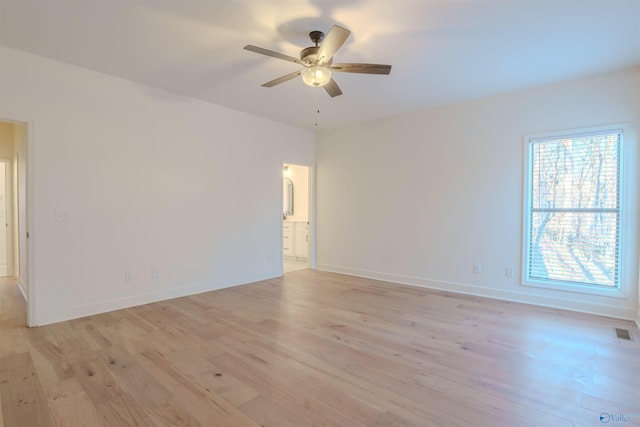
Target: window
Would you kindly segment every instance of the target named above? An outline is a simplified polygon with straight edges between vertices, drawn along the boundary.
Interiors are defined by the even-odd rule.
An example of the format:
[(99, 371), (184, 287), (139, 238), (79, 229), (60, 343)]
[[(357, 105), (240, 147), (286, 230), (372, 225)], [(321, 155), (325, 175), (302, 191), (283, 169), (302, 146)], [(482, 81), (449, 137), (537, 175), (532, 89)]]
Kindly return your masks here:
[(582, 132), (572, 132), (541, 137), (530, 137), (525, 140), (528, 166), (525, 187), (525, 216), (524, 284), (568, 289), (575, 285), (602, 290), (619, 290), (621, 216), (620, 201), (622, 130), (617, 128)]

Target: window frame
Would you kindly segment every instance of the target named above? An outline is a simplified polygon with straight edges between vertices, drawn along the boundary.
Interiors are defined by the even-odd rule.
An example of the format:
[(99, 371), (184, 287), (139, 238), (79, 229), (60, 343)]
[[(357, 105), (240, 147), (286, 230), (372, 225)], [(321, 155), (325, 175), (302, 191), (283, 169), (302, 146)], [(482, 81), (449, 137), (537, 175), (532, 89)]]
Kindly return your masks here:
[[(624, 238), (627, 227), (625, 209), (626, 202), (624, 162), (625, 164), (625, 144), (624, 135), (628, 133), (628, 123), (618, 123), (614, 124), (525, 134), (523, 140), (524, 153), (523, 160), (523, 203), (521, 279), (522, 286), (548, 289), (618, 298), (627, 298), (624, 276), (625, 266), (626, 247)], [(553, 280), (529, 279), (529, 270), (531, 211), (532, 177), (532, 140), (551, 139), (609, 131), (611, 132), (620, 131), (621, 135), (619, 151), (619, 184), (618, 251), (617, 265), (619, 281), (618, 286), (609, 287), (601, 285), (583, 283), (564, 282)]]

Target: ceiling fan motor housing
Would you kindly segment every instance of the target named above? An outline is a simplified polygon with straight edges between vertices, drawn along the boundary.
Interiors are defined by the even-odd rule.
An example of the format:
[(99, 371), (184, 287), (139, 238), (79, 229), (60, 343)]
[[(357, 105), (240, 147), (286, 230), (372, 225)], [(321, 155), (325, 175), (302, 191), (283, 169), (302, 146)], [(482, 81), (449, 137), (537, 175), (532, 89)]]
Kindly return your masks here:
[(318, 63), (319, 59), (317, 55), (319, 48), (319, 44), (324, 40), (325, 34), (321, 31), (311, 31), (309, 34), (310, 40), (316, 45), (314, 46), (308, 47), (302, 50), (300, 54), (300, 59), (311, 65), (312, 64), (314, 65)]
[(312, 46), (312, 47), (303, 48), (300, 54), (300, 59), (308, 63), (313, 63), (317, 62), (317, 53), (320, 47), (316, 46)]
[(323, 64), (328, 66), (332, 64), (333, 58), (328, 61), (321, 61), (322, 58), (318, 58), (317, 54), (320, 46), (311, 46), (313, 47), (308, 47), (302, 50), (300, 54), (300, 59), (306, 63), (310, 65), (314, 65), (320, 62)]

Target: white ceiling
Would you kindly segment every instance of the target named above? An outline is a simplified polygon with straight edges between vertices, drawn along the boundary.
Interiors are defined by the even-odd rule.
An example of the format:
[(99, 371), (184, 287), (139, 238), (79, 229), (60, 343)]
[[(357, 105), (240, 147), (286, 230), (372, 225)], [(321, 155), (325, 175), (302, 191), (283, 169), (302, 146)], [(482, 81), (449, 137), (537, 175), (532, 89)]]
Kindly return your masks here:
[[(640, 64), (640, 0), (339, 0), (198, 0), (0, 0), (0, 44), (167, 90), (308, 129), (322, 129), (389, 116), (613, 70)], [(310, 46), (309, 30), (327, 31), (334, 23), (353, 31), (333, 62), (366, 62), (393, 64), (390, 76), (339, 73), (334, 77), (345, 94), (331, 99), (323, 90), (305, 86), (299, 78), (269, 89), (260, 84), (296, 70), (301, 66), (242, 50), (247, 43), (296, 56), (303, 47)]]

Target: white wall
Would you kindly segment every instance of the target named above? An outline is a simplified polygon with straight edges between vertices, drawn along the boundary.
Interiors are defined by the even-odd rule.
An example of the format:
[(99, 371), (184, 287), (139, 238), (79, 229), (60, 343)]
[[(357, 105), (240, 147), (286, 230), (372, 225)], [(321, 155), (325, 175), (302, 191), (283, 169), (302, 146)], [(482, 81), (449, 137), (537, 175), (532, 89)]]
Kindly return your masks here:
[[(0, 74), (0, 118), (29, 122), (28, 132), (31, 274), (30, 283), (36, 311), (32, 323), (43, 324), (146, 302), (221, 288), (280, 275), (282, 165), (285, 160), (314, 165), (315, 145), (313, 133), (210, 104), (3, 47)], [(68, 222), (56, 222), (55, 211), (68, 211)], [(151, 280), (151, 268), (158, 268), (160, 278)], [(134, 274), (130, 283), (124, 280), (126, 271)]]
[[(638, 173), (640, 162), (638, 143), (640, 68), (464, 103), (319, 133), (317, 141), (317, 268), (322, 269), (431, 287), (634, 319), (638, 304)], [(628, 293), (626, 300), (520, 286), (524, 134), (620, 122), (632, 122), (631, 133), (625, 134), (626, 154), (627, 229), (623, 281)], [(473, 274), (473, 263), (482, 263), (482, 274)], [(506, 266), (514, 267), (514, 278), (505, 278)]]

